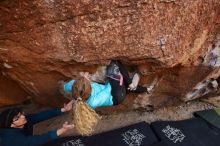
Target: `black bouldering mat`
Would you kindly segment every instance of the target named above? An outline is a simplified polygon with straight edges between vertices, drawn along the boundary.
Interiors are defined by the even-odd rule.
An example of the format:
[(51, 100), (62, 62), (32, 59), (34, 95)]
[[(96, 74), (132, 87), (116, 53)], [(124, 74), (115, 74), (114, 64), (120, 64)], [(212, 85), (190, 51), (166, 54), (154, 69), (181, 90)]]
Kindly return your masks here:
[(45, 146), (148, 146), (157, 142), (158, 142), (157, 138), (154, 134), (149, 125), (145, 122), (141, 122), (136, 124), (135, 124), (121, 128), (114, 130), (102, 133), (87, 137), (75, 136), (59, 138), (44, 145)]
[(52, 141), (50, 141), (43, 145), (41, 146), (90, 146), (86, 143), (88, 143), (87, 140), (88, 138), (87, 137), (79, 136), (68, 136), (70, 137), (66, 137), (58, 138)]
[(151, 126), (157, 136), (164, 145), (171, 146), (220, 146), (220, 131), (218, 130), (214, 130), (210, 127), (208, 123), (202, 119), (197, 118), (193, 118), (191, 119), (179, 121), (160, 121), (152, 123)]
[(167, 146), (167, 144), (165, 142), (161, 141), (156, 143), (155, 143), (151, 145), (148, 146)]
[(194, 112), (194, 116), (197, 117), (204, 119), (206, 121), (210, 124), (220, 129), (220, 108), (217, 108), (215, 109), (204, 110), (200, 111)]

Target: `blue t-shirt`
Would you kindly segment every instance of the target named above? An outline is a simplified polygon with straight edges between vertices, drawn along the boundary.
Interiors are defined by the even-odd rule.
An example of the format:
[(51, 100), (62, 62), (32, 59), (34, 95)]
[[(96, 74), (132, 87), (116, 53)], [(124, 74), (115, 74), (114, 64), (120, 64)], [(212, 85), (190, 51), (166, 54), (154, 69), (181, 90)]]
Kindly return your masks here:
[[(108, 106), (112, 106), (113, 104), (113, 98), (111, 94), (111, 86), (109, 82), (103, 85), (95, 82), (91, 82), (91, 94), (89, 98), (87, 99), (86, 103), (93, 109), (97, 108), (95, 107)], [(72, 80), (64, 84), (64, 91), (67, 92), (72, 92), (72, 86), (75, 82), (75, 80)]]

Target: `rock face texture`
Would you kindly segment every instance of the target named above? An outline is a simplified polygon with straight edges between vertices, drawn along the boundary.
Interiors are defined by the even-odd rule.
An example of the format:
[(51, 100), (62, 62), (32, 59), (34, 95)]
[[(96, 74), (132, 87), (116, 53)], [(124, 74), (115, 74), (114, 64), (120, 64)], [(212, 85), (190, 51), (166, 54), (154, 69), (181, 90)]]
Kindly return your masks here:
[(20, 103), (26, 99), (28, 98), (28, 94), (16, 83), (10, 79), (5, 78), (4, 76), (0, 75), (0, 104), (3, 105), (19, 104)]
[[(57, 81), (62, 79), (66, 80), (77, 77), (80, 71), (87, 71), (91, 73), (95, 72), (97, 67), (106, 63), (113, 59), (117, 59), (122, 60), (128, 66), (137, 66), (142, 74), (141, 83), (148, 85), (157, 77), (157, 83), (152, 94), (148, 95), (150, 99), (155, 99), (150, 104), (154, 106), (164, 105), (169, 100), (176, 98), (180, 98), (199, 82), (206, 78), (214, 70), (218, 70), (218, 65), (206, 63), (202, 62), (206, 53), (209, 52), (208, 47), (214, 45), (220, 31), (219, 26), (220, 0), (111, 0), (113, 1), (105, 0), (100, 1), (94, 0), (38, 0), (34, 1), (26, 0), (0, 0), (0, 66), (2, 75), (8, 78), (21, 87), (20, 91), (12, 91), (15, 92), (25, 92), (33, 97), (35, 101), (42, 104), (59, 105), (63, 105), (64, 99), (60, 95), (58, 90)], [(144, 99), (140, 98), (139, 103), (141, 102), (143, 106), (148, 105), (149, 102)], [(6, 101), (1, 101), (0, 106), (8, 104)], [(16, 97), (13, 102), (16, 103)], [(211, 48), (219, 47), (218, 45)], [(162, 99), (166, 98), (166, 102)]]

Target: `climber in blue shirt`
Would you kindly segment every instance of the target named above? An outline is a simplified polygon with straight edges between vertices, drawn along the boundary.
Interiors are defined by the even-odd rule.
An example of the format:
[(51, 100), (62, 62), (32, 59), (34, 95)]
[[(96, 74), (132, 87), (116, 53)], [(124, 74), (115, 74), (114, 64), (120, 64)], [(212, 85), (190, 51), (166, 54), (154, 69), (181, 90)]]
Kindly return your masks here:
[(53, 130), (43, 134), (39, 135), (33, 135), (33, 125), (37, 123), (62, 114), (62, 113), (70, 111), (72, 108), (73, 101), (71, 101), (62, 108), (56, 108), (46, 111), (41, 112), (36, 114), (33, 114), (25, 115), (23, 111), (19, 108), (12, 108), (4, 110), (0, 115), (0, 145), (3, 146), (11, 146), (15, 145), (20, 146), (39, 146), (64, 134), (69, 130), (74, 128), (74, 124), (68, 124), (68, 122), (65, 122), (62, 127), (57, 130)]
[[(120, 61), (112, 61), (107, 67), (107, 74), (108, 82), (104, 84), (100, 84), (92, 81), (87, 77), (85, 77), (87, 80), (81, 79), (80, 83), (83, 80), (84, 83), (81, 83), (81, 86), (90, 86), (86, 88), (90, 90), (89, 91), (85, 91), (85, 89), (81, 89), (85, 92), (89, 92), (88, 95), (86, 102), (92, 109), (103, 106), (111, 106), (120, 104), (125, 98), (127, 90), (128, 91), (138, 93), (147, 92), (147, 88), (145, 87), (139, 86), (138, 83), (140, 78), (138, 74), (136, 73), (131, 79), (127, 70), (124, 66)], [(79, 88), (81, 87), (76, 87), (74, 88), (76, 80), (70, 80), (70, 81), (64, 84), (63, 87), (64, 92), (72, 92), (73, 96), (80, 90)], [(87, 82), (88, 79), (89, 82)], [(75, 89), (75, 91), (72, 90)]]

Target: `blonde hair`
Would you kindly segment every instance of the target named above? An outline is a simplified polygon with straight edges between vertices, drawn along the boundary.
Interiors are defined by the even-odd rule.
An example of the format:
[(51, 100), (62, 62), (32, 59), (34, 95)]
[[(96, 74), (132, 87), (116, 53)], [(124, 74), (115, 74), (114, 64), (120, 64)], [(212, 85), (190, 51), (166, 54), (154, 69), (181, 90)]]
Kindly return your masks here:
[(91, 135), (94, 130), (94, 129), (98, 122), (101, 118), (93, 109), (88, 106), (85, 102), (78, 98), (75, 103), (73, 107), (72, 116), (73, 114), (73, 122), (77, 131), (82, 135)]

